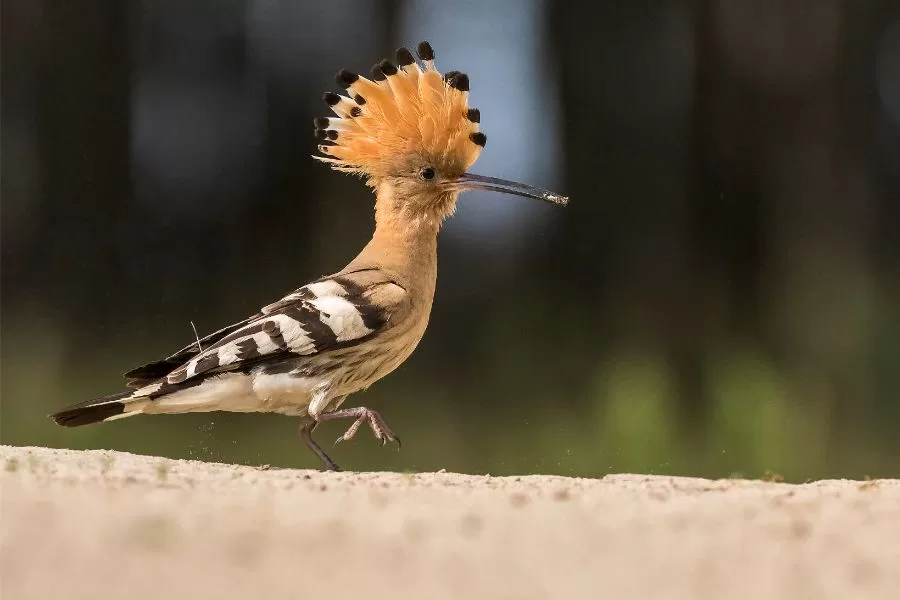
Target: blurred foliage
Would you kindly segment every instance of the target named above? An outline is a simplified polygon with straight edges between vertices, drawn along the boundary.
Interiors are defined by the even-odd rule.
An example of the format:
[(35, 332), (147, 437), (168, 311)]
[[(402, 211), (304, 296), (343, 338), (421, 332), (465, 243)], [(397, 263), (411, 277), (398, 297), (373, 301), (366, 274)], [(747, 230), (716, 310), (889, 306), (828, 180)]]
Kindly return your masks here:
[[(809, 478), (900, 476), (900, 139), (900, 12), (887, 0), (595, 2), (380, 2), (349, 11), (329, 3), (195, 1), (162, 6), (137, 0), (78, 3), (32, 0), (5, 4), (2, 25), (2, 385), (0, 435), (3, 443), (121, 450), (207, 460), (299, 467), (319, 466), (296, 437), (296, 423), (287, 417), (217, 413), (139, 418), (73, 430), (55, 427), (45, 415), (61, 406), (118, 390), (120, 373), (190, 342), (192, 320), (203, 334), (242, 317), (301, 283), (339, 268), (363, 245), (371, 227), (371, 194), (358, 182), (313, 164), (310, 120), (322, 113), (319, 98), (338, 67), (360, 68), (401, 44), (430, 38), (441, 53), (480, 52), (485, 58), (524, 38), (538, 51), (518, 58), (552, 78), (545, 87), (501, 78), (473, 86), (473, 96), (514, 110), (518, 96), (543, 112), (519, 108), (525, 125), (557, 115), (542, 154), (505, 153), (506, 161), (531, 159), (561, 165), (554, 187), (574, 198), (566, 211), (521, 204), (518, 199), (471, 195), (441, 237), (438, 293), (429, 331), (413, 357), (395, 373), (349, 401), (377, 408), (403, 439), (403, 449), (381, 448), (365, 432), (332, 452), (338, 463), (351, 469), (448, 470), (500, 474), (539, 472), (591, 476), (620, 471), (715, 476)], [(504, 115), (482, 109), (484, 126), (494, 140), (526, 140), (529, 128), (489, 127)], [(524, 33), (506, 31), (511, 14), (524, 9), (534, 25)], [(339, 435), (346, 423), (327, 423), (316, 432), (323, 444)], [(338, 46), (321, 22), (338, 23), (344, 32)], [(461, 31), (457, 40), (435, 40), (441, 31)]]

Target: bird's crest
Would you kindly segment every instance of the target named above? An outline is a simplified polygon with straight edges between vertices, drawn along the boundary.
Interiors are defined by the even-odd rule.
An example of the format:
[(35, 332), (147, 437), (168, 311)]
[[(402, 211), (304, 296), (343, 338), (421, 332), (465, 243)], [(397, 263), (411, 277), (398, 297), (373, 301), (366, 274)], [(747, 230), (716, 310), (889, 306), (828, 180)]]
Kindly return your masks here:
[(416, 50), (425, 68), (417, 63), (408, 48), (397, 49), (397, 66), (385, 59), (371, 68), (372, 80), (344, 70), (337, 74), (337, 83), (347, 91), (346, 97), (328, 91), (323, 98), (338, 117), (315, 119), (316, 136), (325, 141), (318, 148), (324, 156), (314, 156), (318, 160), (329, 163), (334, 169), (374, 177), (388, 176), (403, 168), (403, 158), (412, 155), (425, 157), (462, 173), (476, 161), (486, 142), (486, 136), (479, 132), (480, 111), (468, 107), (469, 78), (464, 72), (452, 71), (442, 75), (434, 66), (434, 52), (429, 42), (420, 42)]

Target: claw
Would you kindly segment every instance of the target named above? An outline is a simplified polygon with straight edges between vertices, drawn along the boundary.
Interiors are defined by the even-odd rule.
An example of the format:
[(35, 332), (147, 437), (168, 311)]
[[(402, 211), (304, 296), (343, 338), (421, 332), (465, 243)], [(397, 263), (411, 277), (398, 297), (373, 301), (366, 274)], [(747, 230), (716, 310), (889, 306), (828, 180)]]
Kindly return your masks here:
[(320, 421), (344, 418), (356, 418), (355, 422), (348, 428), (346, 432), (335, 440), (334, 445), (352, 439), (363, 424), (368, 423), (376, 439), (380, 441), (382, 447), (396, 441), (399, 449), (401, 445), (399, 437), (387, 426), (376, 412), (364, 407), (346, 409), (323, 414), (316, 417)]

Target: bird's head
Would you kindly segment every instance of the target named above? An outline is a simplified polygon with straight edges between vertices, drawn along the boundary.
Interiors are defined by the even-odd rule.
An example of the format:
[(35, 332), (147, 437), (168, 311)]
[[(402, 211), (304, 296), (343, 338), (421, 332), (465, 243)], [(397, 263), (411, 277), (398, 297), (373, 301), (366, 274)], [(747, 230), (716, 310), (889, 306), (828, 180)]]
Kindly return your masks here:
[(486, 145), (486, 135), (479, 131), (480, 112), (468, 106), (469, 77), (455, 70), (442, 75), (434, 66), (434, 52), (429, 42), (421, 42), (416, 49), (424, 67), (418, 64), (407, 48), (397, 50), (397, 66), (385, 59), (372, 67), (372, 80), (344, 70), (337, 74), (337, 83), (347, 91), (345, 96), (329, 92), (323, 97), (337, 117), (315, 119), (316, 136), (323, 140), (318, 150), (325, 156), (314, 156), (318, 160), (329, 163), (334, 169), (358, 174), (366, 178), (368, 184), (391, 198), (392, 209), (404, 212), (413, 218), (424, 217), (440, 221), (453, 213), (459, 192), (474, 189), (483, 189), (535, 198), (562, 205), (568, 203), (568, 198), (528, 185), (467, 173)]

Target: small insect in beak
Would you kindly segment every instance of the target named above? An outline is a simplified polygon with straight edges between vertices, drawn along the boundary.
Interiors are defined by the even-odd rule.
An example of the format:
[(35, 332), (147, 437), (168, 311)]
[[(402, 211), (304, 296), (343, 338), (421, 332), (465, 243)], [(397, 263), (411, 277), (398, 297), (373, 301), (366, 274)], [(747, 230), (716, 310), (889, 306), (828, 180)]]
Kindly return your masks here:
[(569, 198), (544, 189), (529, 185), (497, 178), (489, 177), (469, 173), (465, 173), (459, 177), (446, 183), (449, 188), (456, 191), (479, 190), (485, 190), (537, 199), (561, 206), (567, 206)]

